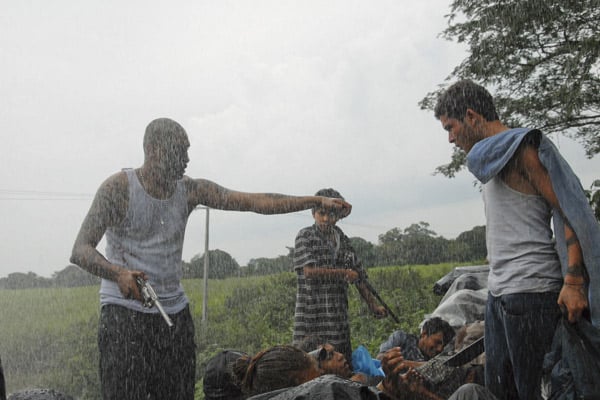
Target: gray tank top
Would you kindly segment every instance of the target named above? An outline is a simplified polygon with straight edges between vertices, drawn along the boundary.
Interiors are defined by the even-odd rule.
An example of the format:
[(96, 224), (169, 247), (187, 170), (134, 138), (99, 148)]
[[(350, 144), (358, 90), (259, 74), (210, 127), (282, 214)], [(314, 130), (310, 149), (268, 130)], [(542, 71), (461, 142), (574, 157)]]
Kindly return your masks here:
[[(106, 234), (107, 243), (106, 256), (110, 262), (128, 269), (144, 271), (150, 283), (157, 294), (165, 311), (170, 314), (180, 312), (189, 302), (180, 281), (182, 276), (182, 250), (185, 230), (189, 214), (185, 187), (182, 180), (178, 182), (174, 194), (168, 199), (162, 200), (154, 198), (146, 193), (133, 169), (126, 169), (129, 196), (128, 207), (125, 218), (120, 226), (107, 229)], [(141, 312), (159, 312), (156, 308), (144, 308), (140, 301), (125, 299), (121, 294), (116, 282), (103, 279), (100, 288), (100, 305), (113, 304), (119, 305)]]
[(552, 209), (541, 196), (525, 194), (511, 189), (497, 176), (484, 185), (483, 191), (486, 219), (486, 237), (488, 257), (490, 265), (488, 288), (492, 295), (497, 296), (514, 293), (534, 293), (552, 291), (560, 291), (562, 280), (560, 263), (556, 250), (550, 223)]

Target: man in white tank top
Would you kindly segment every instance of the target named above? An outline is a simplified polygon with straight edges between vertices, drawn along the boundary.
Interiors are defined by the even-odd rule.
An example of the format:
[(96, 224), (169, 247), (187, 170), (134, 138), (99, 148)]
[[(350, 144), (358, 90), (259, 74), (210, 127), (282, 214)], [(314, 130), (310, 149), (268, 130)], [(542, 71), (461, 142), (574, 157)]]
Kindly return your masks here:
[[(557, 321), (560, 316), (559, 305), (565, 308), (571, 322), (577, 321), (588, 306), (586, 270), (579, 240), (564, 214), (546, 168), (540, 160), (538, 149), (544, 139), (539, 131), (520, 128), (510, 129), (499, 120), (492, 97), (484, 88), (465, 79), (449, 87), (438, 99), (434, 113), (448, 133), (448, 140), (467, 153), (469, 169), (484, 183), (484, 197), (486, 217), (486, 237), (490, 272), (488, 280), (489, 294), (485, 317), (486, 385), (499, 399), (517, 398), (530, 400), (541, 398), (540, 387), (543, 357), (550, 348)], [(550, 225), (552, 214), (561, 216), (565, 222), (563, 235), (568, 246), (566, 272), (563, 276)], [(475, 166), (494, 162), (505, 157), (501, 164), (483, 179)], [(506, 139), (511, 153), (504, 152), (498, 143)]]
[[(185, 130), (175, 121), (165, 118), (153, 120), (146, 128), (143, 145), (145, 158), (142, 167), (121, 171), (111, 176), (102, 183), (84, 220), (75, 242), (70, 261), (102, 279), (100, 292), (101, 310), (98, 339), (100, 355), (100, 374), (103, 399), (194, 399), (195, 357), (194, 328), (186, 296), (181, 285), (181, 258), (184, 232), (189, 214), (199, 205), (222, 210), (249, 211), (265, 214), (280, 214), (315, 208), (337, 209), (342, 215), (349, 215), (351, 205), (342, 200), (315, 196), (292, 196), (269, 193), (247, 193), (230, 190), (206, 179), (193, 179), (183, 175), (187, 166), (189, 141)], [(165, 311), (175, 324), (172, 328), (168, 326), (155, 308), (143, 308), (141, 292), (135, 280), (140, 278), (151, 283)], [(106, 256), (102, 255), (96, 247), (105, 234), (107, 241)]]

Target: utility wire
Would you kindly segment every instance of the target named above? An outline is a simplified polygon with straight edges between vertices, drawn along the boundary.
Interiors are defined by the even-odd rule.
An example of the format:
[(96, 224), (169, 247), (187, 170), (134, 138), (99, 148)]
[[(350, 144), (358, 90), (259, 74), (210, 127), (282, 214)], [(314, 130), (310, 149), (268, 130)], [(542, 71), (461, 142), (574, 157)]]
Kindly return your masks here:
[(0, 189), (0, 200), (31, 200), (35, 201), (58, 200), (88, 200), (94, 197), (93, 195), (88, 193), (59, 192), (47, 191), (21, 190), (16, 190)]

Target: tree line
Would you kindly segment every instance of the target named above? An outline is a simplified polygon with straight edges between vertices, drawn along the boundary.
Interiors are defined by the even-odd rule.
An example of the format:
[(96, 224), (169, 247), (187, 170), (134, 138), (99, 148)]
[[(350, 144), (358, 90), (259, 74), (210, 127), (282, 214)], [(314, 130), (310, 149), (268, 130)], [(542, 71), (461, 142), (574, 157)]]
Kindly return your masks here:
[[(486, 257), (485, 226), (477, 226), (468, 231), (460, 233), (456, 239), (447, 239), (433, 231), (427, 222), (415, 223), (404, 229), (394, 228), (378, 236), (378, 243), (374, 244), (360, 237), (349, 238), (363, 267), (384, 266), (425, 265), (444, 263), (461, 263), (484, 262)], [(226, 252), (218, 249), (209, 251), (209, 279), (222, 279), (238, 276), (260, 276), (292, 271), (293, 267), (294, 247), (287, 247), (289, 254), (271, 258), (256, 258), (249, 261), (247, 266), (240, 266), (234, 258)], [(201, 279), (204, 275), (204, 254), (199, 254), (191, 258), (190, 263), (183, 261), (183, 273), (185, 279)]]
[[(413, 224), (406, 228), (394, 228), (378, 236), (378, 243), (374, 244), (360, 237), (351, 238), (352, 244), (363, 266), (367, 268), (375, 266), (427, 265), (448, 262), (476, 262), (485, 260), (485, 226), (477, 226), (470, 230), (462, 233), (455, 239), (447, 239), (436, 234), (425, 221)], [(294, 247), (287, 247), (288, 254), (270, 258), (263, 257), (251, 259), (246, 266), (241, 266), (228, 252), (218, 249), (208, 251), (209, 279), (224, 279), (230, 277), (270, 275), (293, 270)], [(54, 273), (50, 278), (42, 277), (32, 272), (15, 272), (0, 280), (0, 289), (50, 288), (55, 287), (75, 287), (95, 285), (101, 283), (99, 278), (74, 265), (69, 265), (63, 269)], [(189, 262), (182, 261), (183, 279), (202, 279), (204, 275), (204, 254), (197, 254)]]

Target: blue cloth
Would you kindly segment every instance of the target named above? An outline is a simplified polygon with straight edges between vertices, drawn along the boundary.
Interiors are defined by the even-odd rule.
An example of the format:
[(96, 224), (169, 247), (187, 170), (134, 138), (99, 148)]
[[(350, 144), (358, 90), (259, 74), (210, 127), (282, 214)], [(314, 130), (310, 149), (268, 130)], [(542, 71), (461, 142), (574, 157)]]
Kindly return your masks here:
[(588, 298), (592, 324), (600, 328), (600, 227), (590, 207), (583, 188), (578, 178), (552, 142), (538, 130), (523, 128), (514, 128), (482, 140), (475, 144), (467, 156), (467, 167), (482, 183), (486, 183), (500, 172), (518, 149), (524, 138), (530, 134), (535, 135), (539, 140), (538, 155), (541, 162), (548, 172), (562, 212), (553, 213), (554, 232), (557, 243), (556, 247), (561, 261), (563, 275), (568, 267), (567, 254), (567, 248), (564, 236), (564, 215), (575, 232), (581, 245), (586, 269), (589, 275)]
[(385, 376), (385, 375), (381, 367), (381, 361), (372, 358), (368, 350), (364, 346), (360, 345), (352, 352), (352, 366), (354, 370), (354, 373), (362, 373), (368, 376)]
[(551, 398), (555, 400), (582, 399), (600, 399), (600, 329), (593, 326), (587, 320), (583, 319), (574, 324), (569, 323), (565, 318), (562, 318), (557, 328), (552, 346), (552, 351), (545, 356), (544, 365), (544, 373), (551, 372), (551, 385), (552, 389)]

